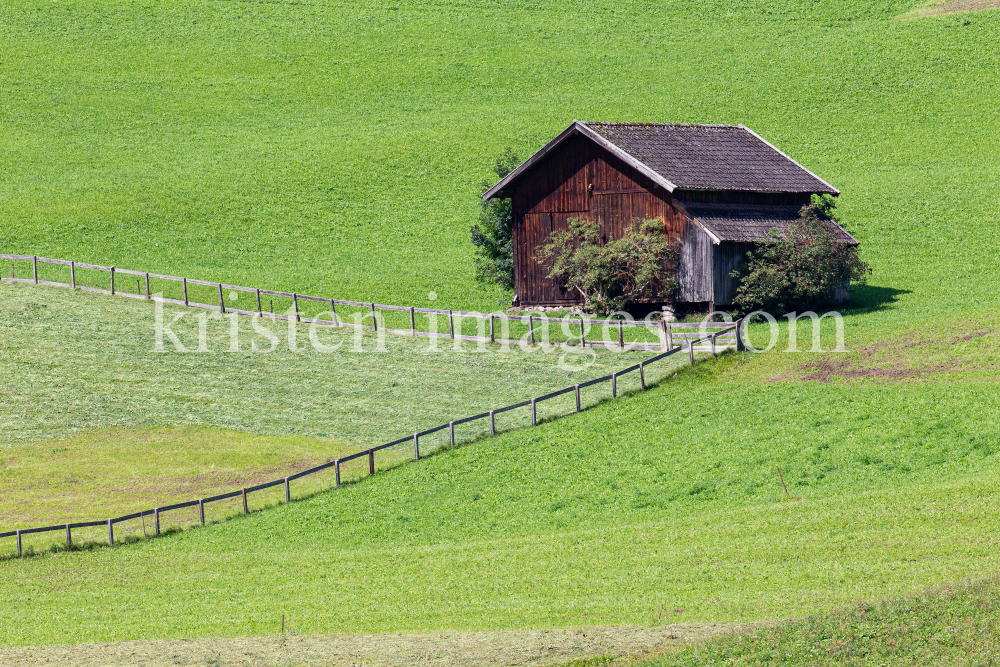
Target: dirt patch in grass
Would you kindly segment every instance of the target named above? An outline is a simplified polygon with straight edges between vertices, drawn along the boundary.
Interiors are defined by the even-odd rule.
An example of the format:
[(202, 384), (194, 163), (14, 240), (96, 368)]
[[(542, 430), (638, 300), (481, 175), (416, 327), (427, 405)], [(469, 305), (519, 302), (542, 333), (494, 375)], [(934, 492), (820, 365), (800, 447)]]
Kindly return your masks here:
[(920, 330), (895, 338), (872, 344), (846, 354), (828, 353), (795, 367), (789, 372), (770, 378), (771, 381), (795, 380), (817, 381), (826, 383), (842, 380), (902, 381), (928, 379), (935, 376), (972, 377), (1000, 368), (1000, 360), (995, 353), (997, 333), (996, 327), (977, 324), (948, 330), (936, 330), (931, 336), (928, 331)]
[(652, 627), (630, 627), (376, 635), (325, 635), (138, 641), (46, 647), (0, 648), (0, 663), (8, 667), (32, 667), (43, 664), (83, 667), (138, 665), (149, 667), (185, 665), (241, 666), (379, 666), (444, 665), (464, 667), (537, 666), (559, 664), (583, 658), (610, 656), (636, 656), (665, 651), (682, 643), (755, 628), (760, 624), (711, 623), (707, 624), (680, 624)]
[(937, 15), (969, 12), (1000, 8), (1000, 0), (945, 0), (941, 2), (934, 2), (914, 10), (904, 15), (904, 18), (916, 18)]

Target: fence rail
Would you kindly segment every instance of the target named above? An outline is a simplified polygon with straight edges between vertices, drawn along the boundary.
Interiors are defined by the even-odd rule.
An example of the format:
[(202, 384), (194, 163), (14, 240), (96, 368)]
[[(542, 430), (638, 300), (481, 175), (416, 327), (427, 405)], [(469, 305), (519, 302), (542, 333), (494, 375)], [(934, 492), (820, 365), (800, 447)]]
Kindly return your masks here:
[[(153, 519), (155, 536), (161, 533), (161, 519), (164, 513), (198, 506), (201, 525), (205, 525), (205, 506), (211, 503), (241, 497), (243, 514), (249, 513), (247, 495), (283, 484), (285, 502), (291, 502), (290, 482), (332, 468), (336, 471), (335, 486), (341, 486), (341, 465), (367, 456), (369, 464), (369, 476), (376, 474), (375, 453), (412, 442), (414, 460), (420, 460), (420, 438), (448, 429), (449, 443), (452, 447), (456, 444), (455, 426), (488, 418), (491, 436), (496, 434), (495, 415), (530, 406), (531, 426), (538, 426), (537, 407), (539, 403), (573, 392), (575, 396), (575, 412), (581, 412), (580, 389), (610, 381), (612, 398), (618, 398), (618, 379), (635, 372), (639, 372), (641, 389), (646, 390), (645, 371), (649, 366), (686, 350), (691, 366), (695, 363), (695, 345), (715, 338), (720, 333), (734, 333), (739, 341), (739, 324), (735, 323), (720, 331), (698, 339), (688, 339), (685, 345), (680, 345), (624, 369), (527, 400), (453, 421), (339, 458), (290, 475), (260, 484), (209, 497), (177, 503), (102, 520), (78, 522), (0, 532), (0, 538), (15, 537), (18, 557), (23, 555), (22, 539), (25, 535), (65, 530), (66, 546), (72, 547), (72, 529), (106, 526), (108, 545), (115, 546), (114, 525), (148, 516)], [(0, 258), (10, 258), (6, 254)]]
[[(73, 261), (25, 255), (0, 254), (0, 260), (11, 261), (11, 275), (0, 277), (4, 281), (61, 286), (130, 298), (151, 299), (163, 290), (152, 290), (150, 280), (167, 281), (179, 287), (181, 298), (160, 297), (166, 303), (246, 315), (348, 328), (360, 328), (416, 337), (442, 338), (461, 341), (536, 345), (539, 339), (549, 345), (564, 346), (577, 345), (601, 348), (666, 352), (676, 346), (675, 341), (684, 342), (692, 340), (708, 343), (697, 351), (710, 351), (739, 346), (738, 337), (730, 322), (665, 322), (661, 320), (595, 319), (580, 316), (553, 318), (533, 314), (517, 315), (402, 306), (320, 297), (289, 292), (248, 287)], [(226, 291), (254, 294), (256, 310), (238, 308), (226, 301)], [(39, 275), (39, 264), (69, 267), (68, 281), (43, 279)], [(107, 273), (103, 288), (77, 279), (77, 269)], [(263, 307), (262, 297), (275, 297), (292, 300), (287, 314), (275, 313), (272, 298), (267, 309)], [(300, 309), (299, 300), (329, 305), (329, 310), (306, 317)], [(408, 328), (390, 327), (386, 325), (386, 313), (408, 313)], [(212, 288), (213, 302), (198, 301), (190, 292), (190, 286)], [(338, 315), (337, 306), (358, 309), (352, 322)], [(30, 262), (30, 277), (17, 277), (16, 262)], [(549, 327), (558, 324), (566, 340), (553, 342)], [(462, 326), (465, 319), (476, 320), (476, 334), (463, 333)], [(522, 335), (511, 335), (512, 322), (526, 329)], [(416, 315), (426, 316), (426, 331), (418, 327)], [(439, 331), (438, 316), (446, 316), (446, 331)], [(122, 275), (137, 278), (133, 283), (123, 283)], [(591, 334), (595, 329), (604, 333), (599, 341)], [(637, 340), (646, 334), (654, 340)]]

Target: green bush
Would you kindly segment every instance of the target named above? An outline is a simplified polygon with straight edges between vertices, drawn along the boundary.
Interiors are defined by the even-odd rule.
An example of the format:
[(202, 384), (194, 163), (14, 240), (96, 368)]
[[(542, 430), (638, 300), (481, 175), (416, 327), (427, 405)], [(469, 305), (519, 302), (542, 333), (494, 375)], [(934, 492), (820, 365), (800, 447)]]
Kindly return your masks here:
[(558, 281), (567, 291), (579, 293), (583, 297), (588, 311), (604, 315), (623, 310), (630, 303), (639, 298), (666, 297), (679, 286), (674, 277), (677, 252), (665, 231), (663, 222), (658, 219), (641, 220), (623, 236), (602, 245), (599, 228), (596, 222), (570, 218), (568, 230), (552, 232), (537, 250), (540, 261), (549, 270), (547, 278)]
[(734, 304), (744, 313), (759, 309), (780, 312), (805, 310), (830, 304), (835, 300), (837, 289), (848, 289), (852, 281), (863, 287), (872, 269), (858, 255), (857, 248), (840, 242), (835, 227), (834, 202), (828, 197), (823, 197), (802, 208), (798, 219), (782, 232), (772, 228), (770, 237), (747, 254), (747, 262), (741, 270), (734, 271), (731, 275), (739, 279)]
[[(476, 278), (483, 283), (494, 283), (507, 290), (514, 290), (513, 245), (513, 213), (510, 199), (492, 199), (488, 201), (480, 201), (480, 209), (479, 222), (471, 226), (471, 242), (475, 246)], [(500, 181), (522, 162), (509, 146), (496, 161), (492, 169)], [(483, 180), (481, 189), (484, 193), (495, 183)]]

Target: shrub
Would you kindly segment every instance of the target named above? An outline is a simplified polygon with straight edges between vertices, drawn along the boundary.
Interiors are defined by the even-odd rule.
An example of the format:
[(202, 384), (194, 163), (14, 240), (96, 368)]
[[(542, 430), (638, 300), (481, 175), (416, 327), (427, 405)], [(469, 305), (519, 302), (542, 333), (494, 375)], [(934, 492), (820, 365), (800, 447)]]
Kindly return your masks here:
[[(506, 290), (514, 290), (513, 245), (513, 218), (512, 205), (510, 199), (493, 199), (488, 201), (480, 201), (479, 222), (471, 226), (471, 242), (475, 247), (476, 277), (479, 282), (498, 284)], [(510, 147), (496, 160), (493, 169), (498, 179), (502, 179), (520, 164), (520, 160)], [(482, 192), (484, 193), (495, 183), (488, 181), (482, 181)]]
[(604, 315), (623, 310), (630, 303), (639, 298), (665, 298), (679, 286), (673, 276), (676, 265), (677, 251), (665, 231), (663, 222), (657, 218), (641, 221), (620, 238), (602, 244), (598, 224), (588, 220), (569, 219), (569, 229), (551, 233), (537, 250), (539, 260), (549, 271), (547, 277), (558, 282), (568, 291), (579, 293), (584, 298), (588, 311)]
[(806, 310), (827, 305), (833, 302), (838, 289), (847, 289), (852, 281), (863, 287), (872, 269), (858, 255), (857, 248), (838, 241), (836, 228), (830, 223), (835, 220), (833, 202), (829, 197), (815, 198), (812, 204), (802, 207), (798, 219), (783, 232), (772, 229), (770, 238), (759, 243), (755, 249), (747, 254), (747, 262), (743, 268), (730, 274), (739, 279), (734, 304), (744, 313), (759, 309), (781, 312)]

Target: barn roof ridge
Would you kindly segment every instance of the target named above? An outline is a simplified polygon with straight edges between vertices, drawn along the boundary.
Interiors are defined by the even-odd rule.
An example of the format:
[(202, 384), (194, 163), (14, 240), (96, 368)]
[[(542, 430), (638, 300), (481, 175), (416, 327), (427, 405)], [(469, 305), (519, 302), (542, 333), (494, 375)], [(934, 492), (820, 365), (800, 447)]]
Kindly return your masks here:
[(681, 127), (704, 128), (739, 128), (743, 125), (702, 123), (659, 122), (634, 122), (612, 121), (575, 121), (588, 125), (604, 125), (625, 126), (648, 127)]
[[(571, 136), (582, 134), (598, 144), (669, 192), (679, 189), (721, 191), (818, 193), (838, 195), (838, 190), (744, 125), (673, 123), (601, 122), (574, 120), (567, 128), (482, 195), (485, 200), (501, 195), (508, 185)], [(717, 133), (710, 130), (726, 130)]]

